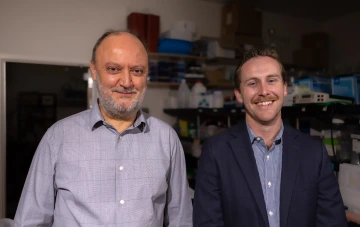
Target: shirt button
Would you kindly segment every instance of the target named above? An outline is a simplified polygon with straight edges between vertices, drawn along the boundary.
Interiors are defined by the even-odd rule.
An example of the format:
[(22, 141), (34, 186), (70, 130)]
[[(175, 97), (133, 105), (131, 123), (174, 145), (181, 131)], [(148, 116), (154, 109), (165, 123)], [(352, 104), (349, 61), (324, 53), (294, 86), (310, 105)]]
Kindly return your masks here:
[(119, 169), (121, 172), (123, 170), (123, 166), (120, 166)]
[(125, 203), (124, 200), (120, 200), (120, 204), (124, 204)]
[(119, 136), (119, 140), (123, 139), (122, 138), (122, 136)]
[(256, 140), (258, 142), (261, 140), (260, 137), (257, 137)]
[(267, 160), (271, 157), (269, 155), (266, 156)]
[(268, 182), (268, 186), (271, 187), (271, 182)]
[(269, 215), (272, 216), (273, 214), (273, 212), (271, 211), (269, 211)]

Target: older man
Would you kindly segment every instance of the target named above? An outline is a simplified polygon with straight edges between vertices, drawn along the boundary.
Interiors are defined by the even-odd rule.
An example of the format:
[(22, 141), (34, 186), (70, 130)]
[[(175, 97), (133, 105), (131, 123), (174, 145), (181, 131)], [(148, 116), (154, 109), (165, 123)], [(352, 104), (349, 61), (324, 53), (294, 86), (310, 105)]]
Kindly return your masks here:
[(36, 152), (25, 184), (15, 219), (15, 226), (124, 226), (128, 227), (137, 226), (141, 227), (148, 226), (158, 227), (167, 226), (192, 226), (192, 207), (188, 187), (183, 150), (175, 131), (163, 122), (142, 112), (140, 106), (145, 94), (148, 69), (148, 56), (145, 46), (136, 36), (127, 32), (109, 31), (102, 35), (95, 45), (91, 62), (92, 77), (97, 83), (99, 98), (93, 108), (69, 117), (54, 124), (44, 136)]

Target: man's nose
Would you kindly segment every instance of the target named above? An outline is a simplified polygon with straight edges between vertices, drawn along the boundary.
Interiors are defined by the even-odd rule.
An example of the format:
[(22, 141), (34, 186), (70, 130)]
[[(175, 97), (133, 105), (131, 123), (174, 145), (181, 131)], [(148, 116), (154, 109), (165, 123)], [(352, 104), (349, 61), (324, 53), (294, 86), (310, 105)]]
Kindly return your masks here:
[(267, 84), (265, 83), (260, 83), (259, 88), (259, 94), (262, 95), (268, 95), (269, 93), (269, 88)]
[(124, 70), (120, 77), (119, 81), (119, 85), (126, 88), (132, 87), (133, 83), (132, 85), (132, 79), (130, 70)]

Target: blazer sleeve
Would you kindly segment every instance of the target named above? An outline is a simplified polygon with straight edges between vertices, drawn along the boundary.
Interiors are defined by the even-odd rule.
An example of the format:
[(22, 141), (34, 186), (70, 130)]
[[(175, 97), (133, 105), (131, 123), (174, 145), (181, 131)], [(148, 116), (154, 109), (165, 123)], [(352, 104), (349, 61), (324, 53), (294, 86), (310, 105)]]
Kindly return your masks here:
[(330, 161), (326, 149), (321, 142), (322, 156), (319, 180), (318, 189), (318, 193), (317, 212), (316, 216), (317, 222), (316, 227), (344, 227), (348, 226), (347, 222), (343, 203), (342, 198), (340, 192), (338, 183), (331, 167)]
[(202, 152), (196, 177), (195, 191), (194, 202), (194, 211), (193, 215), (194, 227), (217, 227), (224, 226), (223, 215), (220, 194), (221, 196), (220, 185), (220, 180), (219, 171), (209, 140), (202, 146)]

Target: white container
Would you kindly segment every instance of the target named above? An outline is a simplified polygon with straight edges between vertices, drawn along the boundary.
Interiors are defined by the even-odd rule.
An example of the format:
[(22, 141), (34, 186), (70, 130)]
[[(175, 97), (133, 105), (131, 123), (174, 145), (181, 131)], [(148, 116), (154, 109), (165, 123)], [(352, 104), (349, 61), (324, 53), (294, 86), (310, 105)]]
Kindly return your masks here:
[(230, 49), (226, 49), (222, 48), (217, 40), (209, 40), (207, 43), (207, 57), (211, 57), (209, 58), (216, 57), (234, 58), (235, 58), (235, 50)]
[(200, 93), (200, 99), (198, 105), (198, 107), (205, 108), (213, 108), (213, 96), (212, 92), (203, 92), (205, 93)]
[(177, 21), (175, 25), (173, 27), (177, 29), (180, 29), (188, 31), (192, 33), (195, 33), (197, 29), (196, 23), (192, 21), (182, 20), (178, 21)]
[[(343, 120), (341, 119), (333, 118), (332, 121), (332, 130), (322, 130), (321, 135), (329, 156), (334, 156), (334, 152), (336, 156), (336, 157), (341, 163), (343, 162), (347, 162), (351, 160), (352, 152), (352, 143), (349, 131), (347, 130)], [(332, 140), (331, 137), (331, 132), (332, 131)]]
[(183, 21), (177, 21), (177, 23), (168, 30), (162, 33), (160, 37), (175, 39), (190, 41), (191, 42), (195, 40), (196, 38), (196, 24), (195, 22), (182, 20)]
[(194, 108), (198, 108), (199, 106), (199, 104), (202, 98), (201, 93), (205, 93), (206, 91), (206, 87), (203, 85), (201, 81), (197, 81), (193, 86), (191, 90), (191, 107)]
[(213, 106), (211, 107), (216, 108), (223, 108), (224, 103), (224, 99), (223, 92), (221, 90), (217, 90), (213, 92)]
[(165, 38), (176, 39), (183, 40), (191, 42), (194, 41), (195, 34), (188, 31), (174, 28), (172, 28), (162, 33), (161, 37)]
[(339, 182), (340, 190), (345, 206), (348, 206), (349, 210), (354, 212), (358, 214), (360, 214), (360, 166), (358, 165), (353, 165), (345, 163), (346, 164), (340, 164), (339, 175)]
[(190, 90), (186, 83), (186, 81), (187, 80), (183, 79), (181, 81), (180, 87), (179, 85), (177, 97), (178, 108), (188, 108), (190, 107), (189, 103), (190, 97)]

